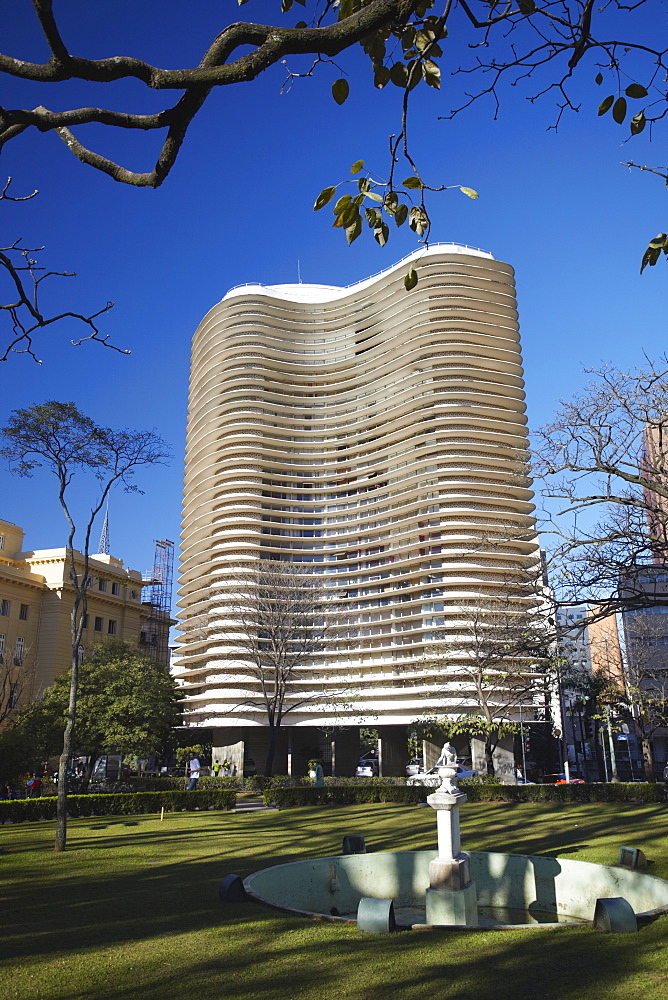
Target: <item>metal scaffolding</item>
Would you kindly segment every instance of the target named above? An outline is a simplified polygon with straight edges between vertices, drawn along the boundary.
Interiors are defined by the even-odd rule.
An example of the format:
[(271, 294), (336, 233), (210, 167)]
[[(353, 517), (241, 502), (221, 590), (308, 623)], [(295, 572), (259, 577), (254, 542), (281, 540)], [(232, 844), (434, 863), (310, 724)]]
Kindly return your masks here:
[(169, 540), (155, 540), (154, 564), (150, 577), (142, 579), (142, 589), (148, 593), (148, 600), (144, 599), (141, 604), (150, 607), (150, 615), (142, 626), (140, 642), (143, 648), (155, 661), (169, 668), (169, 633), (171, 618), (174, 550), (174, 543)]

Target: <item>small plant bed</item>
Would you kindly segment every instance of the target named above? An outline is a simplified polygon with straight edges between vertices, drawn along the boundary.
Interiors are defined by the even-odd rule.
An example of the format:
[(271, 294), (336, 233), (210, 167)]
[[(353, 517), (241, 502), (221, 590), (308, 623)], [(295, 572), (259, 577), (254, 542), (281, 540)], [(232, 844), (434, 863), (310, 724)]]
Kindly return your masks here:
[[(75, 795), (68, 795), (68, 815), (73, 818), (95, 816), (134, 815), (160, 812), (163, 807), (165, 811), (232, 810), (236, 802), (236, 792), (232, 790), (195, 791), (191, 792), (166, 790), (159, 792), (145, 792)], [(54, 795), (35, 799), (0, 801), (0, 823), (15, 823), (55, 819), (57, 799)]]

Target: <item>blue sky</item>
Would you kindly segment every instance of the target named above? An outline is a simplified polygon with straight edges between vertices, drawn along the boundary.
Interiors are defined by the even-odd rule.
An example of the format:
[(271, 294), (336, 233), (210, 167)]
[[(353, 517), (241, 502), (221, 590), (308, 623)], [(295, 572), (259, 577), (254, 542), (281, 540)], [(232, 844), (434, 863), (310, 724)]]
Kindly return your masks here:
[[(78, 271), (77, 279), (54, 279), (47, 296), (50, 307), (92, 311), (112, 299), (117, 305), (102, 323), (114, 342), (133, 351), (127, 358), (94, 344), (69, 347), (77, 328), (55, 328), (38, 342), (42, 366), (16, 356), (1, 367), (0, 421), (14, 408), (49, 399), (72, 400), (97, 421), (110, 425), (155, 429), (172, 445), (173, 462), (139, 476), (144, 496), (113, 494), (110, 506), (112, 551), (133, 568), (150, 568), (155, 537), (178, 541), (190, 339), (199, 319), (231, 286), (248, 281), (276, 283), (296, 280), (299, 260), (302, 280), (346, 285), (383, 269), (416, 248), (413, 233), (393, 228), (389, 244), (381, 250), (366, 233), (350, 248), (330, 224), (329, 208), (314, 214), (312, 204), (321, 188), (349, 177), (350, 164), (359, 158), (385, 169), (388, 134), (397, 131), (401, 92), (390, 84), (382, 93), (373, 89), (370, 70), (357, 53), (280, 93), (285, 71), (278, 67), (254, 83), (214, 93), (191, 129), (174, 171), (158, 191), (128, 188), (78, 163), (55, 136), (25, 133), (1, 151), (0, 175), (13, 175), (16, 194), (39, 188), (39, 197), (21, 205), (1, 205), (5, 245), (20, 236), (32, 246), (47, 246), (40, 258), (51, 268)], [(441, 93), (420, 86), (413, 94), (412, 149), (428, 182), (471, 186), (481, 193), (476, 202), (454, 191), (433, 198), (433, 241), (459, 242), (487, 249), (516, 268), (530, 424), (549, 421), (559, 398), (567, 398), (587, 381), (582, 369), (606, 362), (630, 366), (665, 351), (665, 263), (639, 276), (639, 261), (646, 242), (666, 225), (665, 187), (660, 179), (619, 166), (626, 158), (661, 167), (666, 148), (659, 134), (622, 145), (626, 131), (595, 112), (610, 86), (596, 87), (594, 61), (586, 65), (576, 89), (583, 110), (564, 116), (557, 132), (548, 128), (557, 115), (550, 97), (531, 105), (520, 87), (505, 90), (498, 121), (486, 101), (452, 121), (436, 121), (459, 102), (464, 81), (446, 75)], [(223, 23), (220, 2), (97, 0), (95, 4), (54, 4), (73, 50), (92, 57), (128, 52), (170, 66), (193, 64)], [(0, 466), (0, 517), (23, 525), (30, 549), (62, 544), (65, 526), (47, 477), (19, 480)], [(163, 97), (131, 82), (111, 88), (68, 83), (59, 90), (3, 79), (0, 105), (64, 107), (99, 103), (143, 112), (163, 105)], [(6, 0), (3, 51), (28, 59), (46, 58), (28, 3)], [(92, 125), (79, 134), (109, 156), (118, 153), (135, 169), (150, 169), (158, 148), (156, 135), (111, 135)], [(277, 0), (250, 0), (238, 16), (269, 21), (279, 16)], [(664, 6), (637, 16), (642, 30), (665, 35)], [(352, 95), (341, 108), (329, 96), (332, 81), (348, 71)]]

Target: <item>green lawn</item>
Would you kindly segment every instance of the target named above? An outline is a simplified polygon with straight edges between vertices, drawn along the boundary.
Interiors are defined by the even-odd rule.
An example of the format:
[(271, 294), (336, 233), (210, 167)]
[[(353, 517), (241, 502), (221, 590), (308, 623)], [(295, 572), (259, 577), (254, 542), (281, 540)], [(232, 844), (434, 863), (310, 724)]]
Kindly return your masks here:
[[(67, 854), (52, 855), (53, 823), (24, 824), (0, 828), (0, 868), (2, 875), (0, 994), (4, 1000), (219, 1000), (396, 1000), (664, 1000), (668, 995), (668, 917), (661, 918), (634, 935), (600, 935), (589, 929), (463, 933), (438, 931), (406, 932), (387, 937), (361, 934), (354, 926), (328, 924), (287, 916), (254, 903), (220, 905), (217, 884), (229, 871), (244, 875), (265, 866), (301, 857), (338, 853), (344, 833), (365, 833), (369, 850), (420, 849), (435, 846), (435, 817), (431, 809), (388, 805), (235, 814), (215, 813), (168, 814), (163, 822), (148, 816), (71, 821)], [(466, 804), (462, 810), (464, 848), (547, 854), (609, 863), (616, 861), (619, 844), (642, 847), (653, 863), (649, 871), (668, 879), (667, 809), (665, 805), (604, 804), (556, 805)]]

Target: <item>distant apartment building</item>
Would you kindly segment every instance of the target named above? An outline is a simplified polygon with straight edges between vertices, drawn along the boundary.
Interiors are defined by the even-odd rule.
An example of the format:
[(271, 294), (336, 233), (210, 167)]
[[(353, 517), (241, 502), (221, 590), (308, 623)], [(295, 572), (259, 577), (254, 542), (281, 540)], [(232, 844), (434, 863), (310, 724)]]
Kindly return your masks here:
[[(305, 767), (305, 755), (331, 739), (339, 773), (351, 773), (359, 724), (378, 728), (384, 773), (405, 773), (407, 726), (420, 716), (475, 709), (475, 698), (458, 676), (456, 663), (435, 663), (430, 649), (444, 631), (461, 631), (473, 610), (503, 599), (509, 580), (535, 568), (539, 557), (533, 530), (533, 495), (526, 475), (527, 435), (517, 311), (512, 268), (482, 251), (451, 244), (434, 245), (378, 275), (346, 288), (321, 285), (249, 285), (233, 289), (206, 315), (195, 334), (192, 351), (180, 578), (181, 642), (178, 670), (188, 724), (214, 729), (214, 757), (250, 758), (261, 771), (267, 744), (266, 715), (247, 704), (250, 695), (229, 644), (225, 605), (240, 572), (260, 559), (287, 560), (317, 573), (349, 625), (310, 665), (287, 695), (294, 708), (286, 717), (280, 767)], [(349, 695), (335, 711), (312, 696), (326, 683), (347, 687)], [(419, 284), (408, 294), (402, 282), (410, 261), (418, 266)]]
[[(0, 655), (10, 690), (6, 694), (17, 708), (39, 698), (56, 677), (69, 669), (71, 662), (70, 616), (74, 598), (65, 548), (24, 550), (24, 531), (16, 525), (0, 519)], [(138, 571), (125, 569), (122, 560), (107, 554), (94, 554), (89, 561), (90, 584), (87, 595), (88, 608), (79, 652), (82, 660), (96, 643), (117, 639), (140, 645), (142, 641), (142, 631), (151, 613), (151, 607), (142, 604), (142, 576)], [(83, 573), (83, 559), (78, 552), (75, 558)]]

